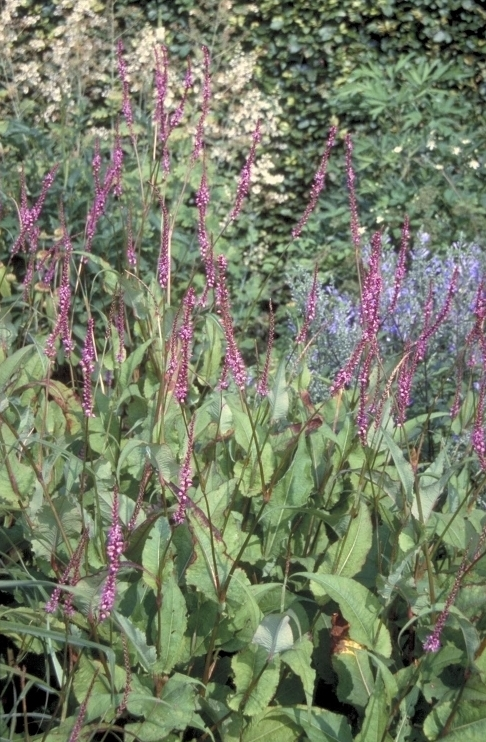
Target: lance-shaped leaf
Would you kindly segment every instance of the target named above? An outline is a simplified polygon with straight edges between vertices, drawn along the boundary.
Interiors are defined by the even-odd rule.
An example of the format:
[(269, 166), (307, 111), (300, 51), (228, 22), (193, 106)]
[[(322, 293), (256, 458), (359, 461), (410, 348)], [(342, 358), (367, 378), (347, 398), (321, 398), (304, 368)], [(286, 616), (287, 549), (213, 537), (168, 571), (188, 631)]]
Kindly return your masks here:
[(379, 602), (368, 589), (350, 578), (334, 575), (323, 575), (304, 572), (298, 573), (293, 577), (301, 576), (311, 581), (311, 588), (315, 596), (319, 598), (327, 595), (338, 604), (343, 616), (350, 625), (349, 632), (350, 638), (369, 649), (387, 657), (391, 656), (391, 642), (389, 632), (379, 619), (382, 608)]

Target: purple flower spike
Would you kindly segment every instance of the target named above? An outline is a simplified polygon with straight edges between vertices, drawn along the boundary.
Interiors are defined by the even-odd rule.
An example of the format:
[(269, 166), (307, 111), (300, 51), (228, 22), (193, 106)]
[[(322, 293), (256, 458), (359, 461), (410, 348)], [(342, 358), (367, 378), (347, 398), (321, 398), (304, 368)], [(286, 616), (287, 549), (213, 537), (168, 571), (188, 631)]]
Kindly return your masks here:
[[(188, 58), (186, 74), (184, 81), (184, 88), (182, 96), (178, 106), (169, 119), (169, 128), (168, 135), (179, 125), (182, 119), (189, 91), (193, 84), (192, 70), (190, 61)], [(209, 96), (208, 98), (208, 105), (209, 103)], [(208, 90), (208, 96), (210, 94)]]
[[(202, 46), (204, 69), (201, 114), (197, 126), (194, 142), (194, 146), (191, 158), (192, 163), (196, 162), (204, 148), (204, 131), (205, 121), (209, 111), (209, 106), (211, 94), (210, 59), (209, 50), (207, 46)], [(191, 82), (192, 85), (192, 77)]]
[(49, 173), (45, 176), (43, 181), (40, 195), (33, 207), (29, 209), (27, 201), (27, 190), (24, 173), (22, 171), (20, 215), (20, 232), (12, 247), (11, 252), (12, 256), (16, 255), (20, 249), (25, 249), (25, 243), (27, 238), (31, 244), (30, 252), (35, 252), (39, 231), (36, 225), (48, 192), (54, 181), (59, 165), (55, 165)]
[(127, 67), (126, 63), (123, 57), (124, 49), (122, 41), (119, 39), (117, 46), (117, 53), (118, 71), (121, 82), (122, 82), (123, 92), (122, 111), (126, 122), (129, 129), (132, 140), (134, 139), (133, 129), (134, 119), (130, 100)]
[(241, 172), (236, 194), (235, 203), (229, 217), (231, 221), (234, 221), (242, 209), (242, 204), (250, 189), (251, 179), (251, 172), (255, 159), (257, 145), (261, 140), (261, 132), (260, 128), (261, 122), (258, 121), (252, 136), (252, 144), (247, 158)]
[(241, 389), (245, 387), (247, 377), (244, 362), (236, 344), (231, 316), (231, 310), (229, 294), (226, 284), (225, 272), (227, 265), (227, 260), (223, 255), (219, 255), (217, 261), (218, 273), (216, 287), (216, 302), (217, 310), (222, 322), (226, 340), (226, 354), (222, 378), (220, 382), (220, 387), (223, 388), (223, 379), (226, 380), (226, 373), (229, 368), (237, 386)]
[(84, 378), (83, 387), (83, 394), (82, 407), (86, 417), (94, 417), (91, 383), (91, 375), (94, 370), (95, 351), (94, 340), (94, 319), (89, 317), (88, 322), (85, 342), (80, 363)]
[[(423, 644), (423, 647), (426, 652), (437, 652), (441, 646), (440, 638), (452, 606), (456, 598), (463, 578), (468, 568), (468, 555), (466, 551), (460, 565), (451, 591), (448, 597), (444, 608), (438, 618), (433, 632), (427, 638)], [(476, 558), (477, 554), (473, 556)]]
[(309, 202), (305, 210), (303, 215), (297, 225), (292, 231), (292, 236), (294, 239), (301, 235), (302, 230), (316, 206), (320, 194), (324, 186), (329, 158), (331, 150), (334, 145), (338, 127), (332, 126), (329, 131), (326, 147), (318, 169), (314, 177), (313, 184), (311, 188)]
[(156, 46), (154, 50), (155, 58), (155, 80), (156, 96), (155, 121), (158, 128), (158, 137), (161, 142), (165, 142), (167, 138), (167, 118), (165, 112), (165, 101), (167, 92), (168, 80), (168, 63), (167, 50), (165, 46)]
[(162, 212), (162, 225), (161, 240), (158, 264), (158, 277), (161, 288), (166, 289), (169, 283), (170, 267), (170, 258), (169, 254), (170, 244), (170, 221), (168, 209), (164, 201), (160, 199), (160, 205)]
[(53, 330), (47, 339), (45, 347), (45, 352), (47, 357), (53, 359), (56, 353), (54, 344), (58, 336), (61, 337), (66, 355), (70, 355), (74, 347), (69, 326), (69, 314), (71, 306), (71, 291), (69, 273), (69, 262), (72, 252), (72, 245), (65, 224), (63, 215), (63, 234), (62, 243), (65, 249), (65, 253), (63, 261), (61, 285), (59, 289), (59, 295), (58, 314), (55, 326)]
[(483, 421), (484, 417), (484, 408), (486, 388), (486, 382), (484, 377), (481, 382), (478, 401), (471, 439), (471, 443), (474, 450), (478, 457), (482, 471), (486, 471), (486, 441)]
[(382, 290), (382, 279), (380, 271), (381, 241), (381, 232), (375, 232), (372, 237), (371, 242), (371, 254), (368, 269), (364, 278), (363, 283), (361, 303), (361, 323), (363, 327), (363, 338), (367, 341), (374, 342), (380, 326), (380, 318), (379, 314), (380, 302), (380, 298)]
[(180, 472), (179, 479), (178, 508), (173, 518), (174, 524), (181, 524), (185, 519), (185, 514), (189, 499), (187, 495), (189, 489), (192, 485), (191, 460), (194, 442), (194, 436), (195, 416), (193, 416), (189, 426), (187, 447), (183, 463)]
[(127, 231), (127, 247), (126, 254), (128, 265), (133, 268), (137, 263), (137, 259), (135, 251), (135, 246), (133, 234), (133, 229), (131, 215), (129, 212), (128, 216)]
[(423, 646), (424, 651), (429, 652), (435, 653), (440, 649), (441, 645), (439, 637), (434, 632), (428, 636), (426, 640), (424, 641)]
[[(88, 541), (89, 534), (86, 528), (82, 534), (79, 543), (59, 581), (58, 585), (53, 592), (49, 600), (45, 606), (45, 611), (52, 614), (56, 611), (61, 597), (63, 585), (76, 585), (80, 578), (80, 567), (81, 559)], [(72, 594), (68, 593), (64, 603), (64, 612), (71, 616), (74, 610), (72, 606)]]
[(108, 535), (106, 550), (108, 561), (108, 575), (102, 592), (99, 609), (99, 615), (100, 621), (105, 620), (110, 614), (114, 606), (116, 594), (116, 580), (120, 565), (120, 558), (125, 546), (119, 515), (119, 505), (118, 486), (114, 487), (112, 510), (111, 517), (112, 525), (109, 530)]
[(353, 147), (351, 135), (347, 134), (345, 139), (346, 147), (346, 161), (347, 183), (349, 198), (351, 221), (351, 235), (354, 247), (357, 255), (359, 250), (361, 241), (360, 236), (360, 232), (356, 194), (355, 181), (355, 175), (352, 163), (352, 155)]
[(315, 318), (317, 302), (317, 264), (314, 269), (313, 283), (307, 299), (306, 309), (304, 323), (296, 338), (296, 343), (303, 343), (306, 341), (309, 328)]
[(191, 354), (191, 347), (193, 335), (193, 331), (192, 312), (196, 302), (195, 291), (193, 287), (189, 287), (183, 301), (183, 317), (182, 324), (178, 332), (178, 336), (181, 341), (181, 358), (177, 378), (174, 395), (177, 401), (181, 403), (185, 401), (188, 391), (188, 380), (189, 362)]
[(269, 307), (269, 311), (270, 315), (269, 320), (269, 335), (267, 345), (266, 356), (263, 371), (256, 388), (258, 393), (263, 397), (269, 395), (268, 379), (271, 355), (271, 353), (274, 341), (275, 327), (275, 321), (272, 303), (270, 300)]
[(206, 169), (204, 167), (199, 189), (196, 194), (195, 202), (198, 209), (198, 239), (202, 261), (206, 264), (211, 251), (211, 247), (205, 223), (207, 209), (210, 198), (210, 194), (207, 179)]
[(401, 244), (396, 267), (394, 279), (393, 295), (388, 308), (388, 315), (395, 311), (401, 288), (406, 272), (406, 261), (409, 249), (410, 235), (410, 225), (408, 215), (406, 215), (401, 235)]

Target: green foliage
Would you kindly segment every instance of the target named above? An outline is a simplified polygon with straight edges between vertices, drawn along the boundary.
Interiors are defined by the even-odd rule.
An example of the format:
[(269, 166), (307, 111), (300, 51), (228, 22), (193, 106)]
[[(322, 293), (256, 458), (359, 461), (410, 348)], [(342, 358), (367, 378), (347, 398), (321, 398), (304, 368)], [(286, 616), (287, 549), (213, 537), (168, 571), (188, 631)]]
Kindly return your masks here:
[[(21, 15), (5, 15), (4, 73), (6, 92), (0, 103), (6, 122), (14, 111), (16, 120), (4, 125), (3, 147), (29, 170), (40, 166), (39, 145), (46, 153), (46, 162), (63, 161), (63, 189), (71, 204), (76, 201), (79, 220), (71, 222), (80, 231), (87, 209), (87, 191), (78, 186), (90, 184), (89, 157), (82, 163), (79, 152), (88, 152), (96, 136), (112, 133), (121, 93), (110, 90), (115, 66), (114, 41), (122, 35), (141, 107), (136, 116), (136, 132), (142, 132), (151, 110), (150, 47), (157, 39), (170, 49), (174, 89), (179, 94), (186, 58), (203, 43), (210, 47), (213, 61), (213, 104), (210, 139), (214, 149), (212, 184), (215, 223), (221, 222), (228, 209), (227, 194), (234, 191), (238, 173), (248, 150), (248, 139), (258, 116), (263, 120), (266, 155), (255, 178), (252, 210), (246, 210), (224, 247), (231, 258), (230, 270), (241, 294), (240, 321), (246, 321), (261, 300), (262, 280), (269, 280), (282, 316), (288, 296), (281, 269), (298, 263), (309, 268), (318, 259), (327, 278), (334, 276), (338, 283), (354, 280), (342, 166), (331, 161), (325, 198), (298, 241), (290, 242), (291, 229), (306, 206), (310, 184), (331, 122), (356, 135), (355, 163), (359, 182), (361, 225), (367, 236), (378, 225), (387, 225), (396, 239), (404, 210), (409, 212), (413, 229), (425, 228), (440, 250), (462, 231), (467, 239), (476, 240), (485, 229), (484, 157), (484, 98), (486, 94), (483, 33), (484, 8), (473, 0), (355, 2), (346, 8), (334, 0), (318, 7), (310, 3), (267, 0), (258, 3), (175, 0), (169, 4), (121, 2), (106, 5), (90, 0), (86, 18), (73, 6), (51, 14), (34, 2), (25, 2)], [(184, 271), (194, 235), (184, 204), (179, 202), (174, 257)], [(248, 351), (265, 336), (266, 314), (253, 315), (253, 327), (246, 343)], [(119, 220), (109, 259), (121, 253), (128, 214)], [(146, 233), (147, 262), (155, 258), (150, 249), (159, 239), (157, 220), (152, 220), (152, 234)], [(172, 158), (182, 180), (187, 163), (179, 141)], [(146, 228), (144, 213), (131, 215), (136, 229)], [(89, 60), (80, 65), (78, 49), (89, 49)], [(153, 174), (150, 165), (142, 165), (143, 179), (150, 180)], [(225, 123), (236, 116), (240, 125), (229, 130)], [(188, 115), (194, 120), (196, 108), (189, 99)], [(18, 182), (18, 172), (13, 167), (8, 180)], [(30, 78), (24, 70), (26, 57), (31, 65)], [(69, 27), (69, 44), (60, 44)], [(28, 44), (37, 51), (30, 60)], [(53, 195), (53, 213), (59, 203)]]

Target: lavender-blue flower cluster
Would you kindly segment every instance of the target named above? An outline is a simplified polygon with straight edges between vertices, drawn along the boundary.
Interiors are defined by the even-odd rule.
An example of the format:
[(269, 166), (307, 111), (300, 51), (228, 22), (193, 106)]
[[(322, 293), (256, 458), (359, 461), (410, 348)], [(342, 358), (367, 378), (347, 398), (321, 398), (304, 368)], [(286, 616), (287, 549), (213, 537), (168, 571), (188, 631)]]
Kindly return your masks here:
[[(406, 348), (417, 342), (424, 333), (424, 323), (429, 315), (429, 329), (423, 362), (418, 366), (417, 374), (423, 373), (426, 364), (428, 374), (448, 367), (454, 376), (454, 362), (459, 361), (468, 336), (474, 325), (478, 286), (486, 272), (486, 256), (478, 245), (461, 241), (454, 243), (441, 254), (433, 252), (428, 234), (420, 231), (405, 261), (406, 269), (401, 264), (403, 257), (394, 247), (388, 238), (384, 238), (379, 270), (382, 281), (379, 310), (377, 314), (379, 350), (383, 360), (400, 361)], [(355, 295), (337, 290), (335, 285), (317, 286), (316, 311), (307, 336), (316, 338), (307, 359), (312, 374), (311, 393), (315, 402), (329, 397), (331, 385), (339, 371), (345, 368), (363, 334), (362, 303), (357, 290)], [(302, 271), (291, 277), (293, 298), (305, 322), (307, 301), (312, 286), (312, 277)], [(369, 270), (372, 257), (371, 245), (363, 249), (364, 266)], [(401, 274), (398, 293), (395, 277)]]

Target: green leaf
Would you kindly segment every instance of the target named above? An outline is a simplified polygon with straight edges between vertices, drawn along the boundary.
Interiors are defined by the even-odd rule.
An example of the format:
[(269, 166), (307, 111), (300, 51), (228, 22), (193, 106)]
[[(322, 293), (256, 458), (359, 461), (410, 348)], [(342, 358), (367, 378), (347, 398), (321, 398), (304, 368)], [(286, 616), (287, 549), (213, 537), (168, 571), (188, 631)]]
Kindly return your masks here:
[[(46, 735), (44, 734), (40, 737), (36, 737), (35, 740), (42, 740), (42, 742), (65, 742), (70, 739), (79, 715), (75, 715), (64, 719), (59, 726), (53, 729)], [(93, 722), (95, 723), (83, 725), (83, 735), (91, 732), (95, 733), (99, 727), (98, 722)], [(21, 738), (16, 736), (6, 738), (14, 742), (17, 740), (25, 739), (25, 737)]]
[(266, 712), (251, 719), (250, 723), (245, 729), (241, 738), (241, 742), (294, 742), (294, 740), (300, 739), (299, 728), (278, 708), (269, 708)]
[(311, 471), (311, 463), (306, 444), (305, 437), (301, 435), (294, 459), (288, 470), (273, 489), (271, 497), (262, 517), (262, 524), (265, 530), (264, 552), (263, 556), (266, 560), (273, 556), (280, 555), (281, 540), (288, 537), (288, 520), (298, 513), (309, 499), (314, 487), (314, 483)]
[(369, 652), (369, 657), (371, 661), (378, 669), (380, 673), (382, 681), (383, 681), (387, 699), (387, 703), (390, 705), (399, 692), (396, 678), (390, 671), (384, 661), (377, 656)]
[(205, 341), (201, 368), (197, 371), (203, 383), (209, 386), (214, 387), (218, 380), (220, 372), (222, 356), (222, 340), (224, 336), (224, 332), (218, 319), (213, 315), (207, 315), (205, 322), (204, 336)]
[(58, 497), (49, 504), (45, 504), (31, 520), (31, 527), (35, 535), (32, 541), (32, 547), (37, 556), (50, 561), (52, 556), (64, 543), (66, 538), (73, 537), (79, 538), (82, 528), (81, 512), (78, 506), (73, 505), (68, 497)]
[[(445, 447), (439, 454), (436, 459), (419, 478), (419, 492), (414, 494), (412, 509), (412, 513), (414, 517), (420, 520), (420, 512), (421, 510), (424, 525), (427, 522), (438, 499), (443, 490), (444, 486), (453, 473), (452, 470), (442, 476), (446, 454)], [(420, 499), (420, 510), (417, 500), (419, 495)]]
[(117, 462), (117, 477), (120, 478), (124, 464), (129, 469), (141, 470), (146, 459), (147, 449), (147, 442), (134, 438), (122, 442), (120, 455)]
[(28, 345), (10, 354), (0, 365), (0, 392), (4, 392), (9, 382), (10, 384), (15, 376), (19, 377), (21, 369), (23, 368), (27, 358), (38, 349), (33, 345)]
[(413, 494), (414, 476), (413, 470), (411, 464), (405, 459), (402, 451), (395, 442), (391, 436), (386, 430), (381, 430), (382, 434), (392, 457), (398, 474), (401, 481), (407, 502), (411, 503)]
[(381, 622), (379, 617), (382, 609), (380, 604), (370, 591), (360, 584), (347, 577), (332, 575), (318, 575), (311, 573), (303, 572), (297, 573), (293, 577), (301, 576), (311, 581), (311, 588), (315, 596), (319, 598), (327, 595), (338, 604), (343, 615), (350, 625), (349, 632), (351, 639), (386, 657), (391, 657), (391, 642), (389, 632)]
[[(269, 482), (274, 472), (274, 453), (266, 434), (267, 433), (257, 426), (254, 431), (247, 412), (240, 409), (239, 402), (228, 395), (228, 403), (231, 409), (233, 420), (236, 440), (238, 444), (249, 457), (249, 461), (240, 464), (241, 476), (244, 477), (243, 484), (247, 486), (249, 495), (261, 493), (265, 483)], [(235, 466), (235, 475), (238, 470)]]
[(142, 554), (143, 580), (154, 592), (157, 596), (160, 590), (160, 579), (162, 574), (164, 559), (165, 561), (171, 538), (171, 529), (167, 518), (163, 517), (159, 517), (154, 524), (144, 545)]
[(148, 448), (152, 462), (164, 479), (167, 482), (176, 480), (179, 472), (179, 467), (176, 461), (173, 453), (170, 447), (166, 444), (151, 444)]
[[(77, 701), (81, 704), (85, 699), (89, 690), (95, 672), (98, 672), (88, 700), (85, 722), (89, 722), (93, 720), (102, 718), (106, 723), (114, 720), (116, 707), (116, 694), (111, 694), (110, 684), (104, 673), (103, 663), (95, 660), (90, 660), (82, 655), (73, 680), (73, 688)], [(122, 690), (126, 681), (126, 672), (124, 668), (117, 665), (115, 669), (115, 676), (112, 680), (115, 689)]]
[(360, 571), (372, 546), (372, 524), (368, 509), (364, 502), (360, 502), (358, 513), (355, 517), (350, 519), (350, 523), (345, 535), (330, 546), (321, 565), (319, 566), (318, 573), (330, 573), (352, 577)]
[[(437, 706), (425, 720), (424, 727), (424, 732), (429, 740), (435, 740), (439, 738), (448, 742), (483, 742), (486, 735), (486, 705), (482, 702), (475, 703), (462, 701), (458, 704), (453, 701), (448, 701)], [(443, 733), (446, 722), (449, 722), (447, 734)]]
[(35, 473), (31, 466), (19, 461), (16, 453), (12, 452), (8, 457), (9, 467), (8, 469), (5, 460), (0, 468), (0, 508), (3, 512), (22, 509), (26, 504), (26, 498), (32, 494), (35, 485), (36, 477)]
[(162, 592), (162, 606), (160, 610), (160, 638), (159, 642), (160, 654), (153, 671), (159, 674), (169, 674), (180, 659), (183, 648), (183, 640), (187, 625), (187, 608), (183, 594), (177, 583), (173, 574), (164, 576)]
[(161, 698), (148, 695), (143, 687), (133, 679), (133, 689), (128, 698), (127, 707), (128, 712), (135, 717), (144, 717), (140, 722), (126, 724), (125, 729), (130, 737), (146, 742), (160, 742), (171, 732), (175, 730), (184, 731), (188, 726), (206, 731), (205, 727), (200, 718), (196, 713), (195, 686), (199, 682), (184, 675), (175, 674), (164, 685)]
[(287, 362), (286, 358), (283, 358), (279, 365), (275, 380), (274, 385), (269, 394), (269, 399), (271, 407), (271, 420), (275, 422), (280, 422), (286, 420), (288, 415), (289, 401), (288, 387), (286, 382), (285, 373)]
[(267, 651), (269, 660), (275, 655), (285, 651), (294, 646), (294, 637), (290, 623), (290, 616), (285, 613), (283, 614), (272, 614), (265, 616), (255, 632), (252, 642), (262, 647)]
[(380, 677), (377, 680), (365, 712), (365, 716), (362, 727), (356, 738), (356, 742), (391, 742), (391, 737), (385, 733), (389, 717), (390, 709), (387, 700), (383, 683)]
[(153, 672), (156, 659), (156, 654), (155, 647), (148, 645), (145, 634), (141, 629), (134, 625), (132, 621), (117, 611), (113, 611), (113, 617), (129, 640), (136, 653), (137, 657), (141, 664), (147, 672)]
[(252, 717), (261, 712), (268, 706), (274, 695), (278, 686), (280, 671), (280, 659), (278, 655), (268, 664), (268, 653), (262, 647), (251, 645), (233, 657), (231, 665), (234, 675), (233, 679), (236, 687), (236, 693), (228, 699), (228, 706), (235, 711), (240, 711)]
[(133, 352), (122, 362), (120, 371), (119, 388), (122, 390), (129, 386), (130, 382), (135, 371), (141, 363), (147, 348), (152, 344), (153, 340), (151, 339), (137, 346)]
[(324, 709), (313, 707), (309, 709), (299, 706), (289, 708), (283, 707), (279, 710), (299, 726), (305, 733), (310, 742), (352, 742), (352, 736), (349, 724), (345, 717)]
[(226, 579), (234, 562), (227, 554), (224, 543), (213, 534), (210, 534), (207, 526), (201, 524), (193, 511), (188, 511), (188, 518), (191, 529), (196, 539), (196, 544), (194, 548), (195, 557), (186, 572), (187, 583), (193, 586), (207, 597), (219, 602), (220, 598), (219, 589)]
[(374, 679), (370, 664), (369, 655), (366, 650), (352, 646), (332, 655), (332, 666), (338, 678), (337, 695), (340, 701), (352, 705), (360, 711), (364, 711), (374, 690)]
[(313, 643), (307, 634), (298, 639), (290, 650), (283, 652), (281, 659), (300, 679), (303, 685), (307, 704), (310, 710), (314, 693), (316, 678), (316, 672), (312, 666)]

